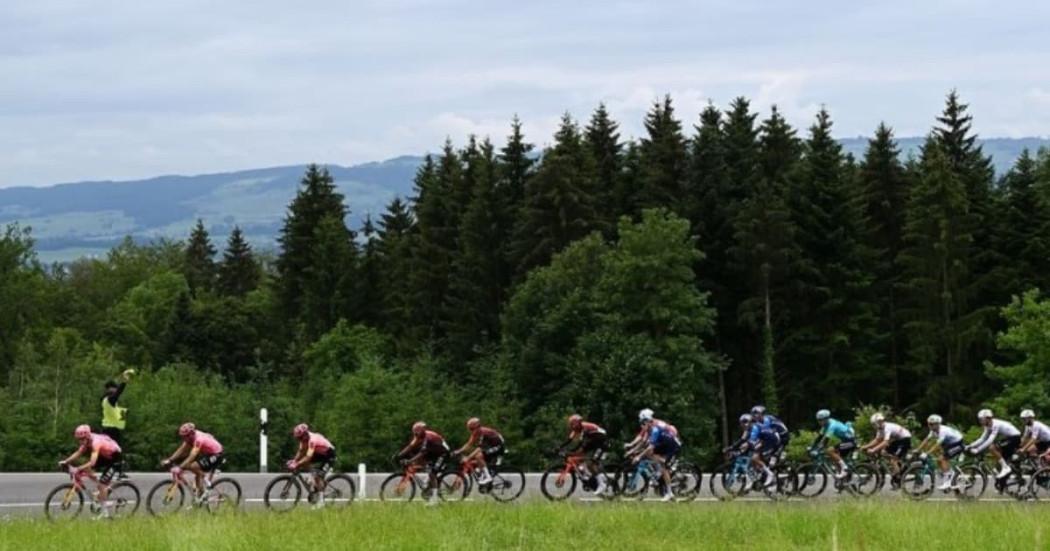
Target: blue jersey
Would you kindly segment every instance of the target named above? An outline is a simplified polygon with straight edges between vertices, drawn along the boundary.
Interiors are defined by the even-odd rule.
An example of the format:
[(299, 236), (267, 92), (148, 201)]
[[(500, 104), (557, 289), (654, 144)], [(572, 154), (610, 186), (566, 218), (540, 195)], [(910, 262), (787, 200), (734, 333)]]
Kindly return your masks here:
[(650, 444), (657, 448), (660, 444), (677, 443), (677, 438), (675, 432), (671, 426), (665, 423), (653, 423), (649, 430), (649, 438)]
[(767, 447), (773, 447), (779, 444), (780, 438), (778, 434), (773, 428), (755, 423), (752, 423), (749, 435), (749, 440), (751, 444), (756, 444), (760, 442)]
[(855, 437), (852, 427), (835, 419), (829, 419), (827, 424), (821, 432), (822, 436), (832, 437), (837, 439), (840, 441), (852, 441)]
[(763, 417), (762, 426), (773, 429), (778, 435), (782, 436), (788, 433), (789, 431), (785, 423), (775, 416), (770, 414), (764, 414)]

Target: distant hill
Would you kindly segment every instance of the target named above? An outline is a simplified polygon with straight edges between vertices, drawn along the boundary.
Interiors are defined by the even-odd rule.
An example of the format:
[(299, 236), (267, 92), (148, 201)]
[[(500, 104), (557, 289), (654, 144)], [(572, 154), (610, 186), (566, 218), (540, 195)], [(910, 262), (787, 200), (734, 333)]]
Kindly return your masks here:
[[(163, 176), (144, 180), (121, 182), (83, 182), (41, 187), (0, 188), (0, 224), (15, 221), (32, 227), (40, 258), (46, 262), (70, 260), (81, 256), (103, 254), (126, 235), (143, 241), (159, 237), (184, 238), (197, 218), (203, 219), (219, 247), (235, 224), (241, 227), (255, 247), (265, 249), (273, 247), (288, 204), (294, 196), (306, 165), (297, 165), (195, 176)], [(357, 228), (366, 214), (379, 215), (394, 196), (408, 197), (411, 193), (413, 177), (423, 158), (416, 156), (404, 156), (384, 161), (346, 167), (327, 165), (352, 211), (346, 222)], [(992, 156), (998, 173), (1005, 173), (1024, 147), (1036, 152), (1041, 147), (1050, 147), (1050, 139), (1026, 138), (1022, 139), (991, 139), (982, 141), (985, 151)], [(840, 140), (846, 150), (861, 160), (868, 139), (859, 137)], [(901, 138), (899, 142), (903, 155), (917, 154), (923, 138)]]

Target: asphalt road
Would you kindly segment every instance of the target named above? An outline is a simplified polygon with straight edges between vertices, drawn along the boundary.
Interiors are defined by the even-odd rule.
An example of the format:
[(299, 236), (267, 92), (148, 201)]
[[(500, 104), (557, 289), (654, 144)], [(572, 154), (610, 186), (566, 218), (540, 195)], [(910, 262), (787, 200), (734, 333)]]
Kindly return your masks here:
[[(69, 481), (68, 474), (57, 473), (0, 473), (0, 518), (8, 518), (30, 516), (42, 516), (44, 511), (43, 503), (46, 496), (55, 486)], [(262, 474), (258, 473), (223, 473), (222, 476), (234, 478), (240, 483), (243, 491), (243, 507), (247, 509), (259, 509), (263, 507), (263, 494), (267, 483), (280, 473)], [(366, 475), (363, 495), (358, 473), (349, 473), (356, 483), (359, 493), (354, 502), (377, 501), (381, 483), (390, 473), (370, 473)], [(168, 473), (131, 473), (129, 480), (137, 485), (144, 501), (150, 489), (157, 483), (168, 479)], [(540, 500), (545, 499), (539, 489), (541, 473), (527, 473), (526, 478), (526, 489), (519, 501)], [(709, 474), (705, 476), (698, 502), (713, 502), (719, 500), (709, 492)], [(855, 499), (845, 494), (839, 494), (829, 487), (819, 499), (826, 501), (841, 499)], [(587, 501), (601, 501), (591, 494), (577, 489), (572, 499)], [(905, 499), (899, 494), (885, 488), (877, 499)], [(1013, 501), (996, 495), (989, 489), (981, 501)], [(936, 493), (928, 501), (956, 501), (953, 497)], [(769, 502), (764, 496), (756, 495), (739, 499), (747, 501)], [(471, 499), (489, 499), (480, 497), (474, 492)], [(141, 507), (138, 514), (146, 514), (145, 507)]]

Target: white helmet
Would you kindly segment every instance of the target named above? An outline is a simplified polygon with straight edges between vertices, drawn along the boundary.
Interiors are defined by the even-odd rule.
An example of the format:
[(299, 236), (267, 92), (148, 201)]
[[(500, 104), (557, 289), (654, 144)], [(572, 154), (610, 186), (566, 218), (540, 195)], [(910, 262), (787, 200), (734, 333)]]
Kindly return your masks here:
[(742, 424), (748, 424), (752, 422), (752, 416), (749, 414), (742, 414), (739, 418), (739, 422)]
[(1023, 419), (1034, 419), (1035, 417), (1034, 411), (1030, 409), (1024, 409), (1020, 414), (1020, 418)]
[(941, 424), (943, 420), (942, 420), (941, 416), (940, 416), (936, 414), (931, 414), (927, 419), (927, 423), (930, 424)]
[(818, 421), (821, 420), (825, 420), (830, 418), (830, 411), (826, 409), (820, 409), (816, 414), (816, 418)]
[(877, 412), (870, 417), (871, 424), (876, 425), (880, 423), (885, 421), (885, 418), (883, 414)]
[(993, 412), (989, 409), (986, 408), (979, 411), (977, 415), (978, 420), (989, 419), (993, 417)]
[(652, 409), (646, 408), (639, 411), (639, 422), (642, 423), (649, 421), (652, 421), (654, 417), (654, 413)]

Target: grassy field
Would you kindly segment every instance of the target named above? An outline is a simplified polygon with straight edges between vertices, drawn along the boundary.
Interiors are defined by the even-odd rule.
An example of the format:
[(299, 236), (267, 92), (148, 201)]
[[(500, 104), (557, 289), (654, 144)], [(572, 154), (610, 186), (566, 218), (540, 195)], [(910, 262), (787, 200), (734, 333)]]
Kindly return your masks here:
[(592, 549), (1024, 549), (1050, 549), (1050, 507), (1043, 505), (868, 502), (864, 503), (754, 503), (667, 505), (653, 503), (572, 505), (532, 504), (502, 507), (492, 504), (460, 504), (429, 508), (414, 505), (364, 504), (342, 511), (299, 511), (285, 516), (258, 512), (221, 517), (193, 514), (164, 519), (138, 518), (112, 522), (77, 521), (55, 524), (42, 520), (19, 520), (0, 523), (0, 550), (48, 549), (221, 550), (312, 549)]

